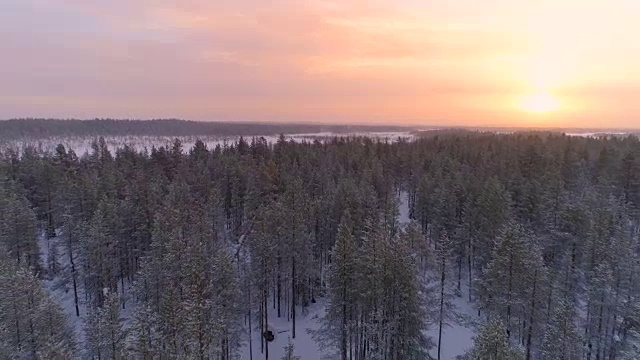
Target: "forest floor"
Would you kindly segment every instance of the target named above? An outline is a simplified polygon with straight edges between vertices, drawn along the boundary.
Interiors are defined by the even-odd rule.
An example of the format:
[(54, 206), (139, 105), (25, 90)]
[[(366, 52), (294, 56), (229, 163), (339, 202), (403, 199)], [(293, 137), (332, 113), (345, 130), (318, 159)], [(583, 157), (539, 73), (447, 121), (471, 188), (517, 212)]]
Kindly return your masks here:
[[(319, 345), (313, 338), (312, 332), (318, 330), (321, 325), (321, 320), (324, 315), (325, 307), (324, 298), (320, 301), (311, 305), (305, 310), (305, 314), (299, 315), (296, 324), (296, 338), (291, 340), (292, 332), (292, 323), (286, 319), (286, 316), (278, 318), (275, 311), (271, 311), (269, 319), (269, 329), (274, 333), (275, 337), (274, 341), (269, 344), (269, 359), (281, 360), (285, 352), (285, 348), (289, 343), (289, 339), (294, 345), (294, 355), (300, 356), (302, 360), (321, 360), (326, 358), (331, 355), (330, 349), (321, 349)], [(266, 359), (264, 352), (261, 351), (261, 334), (257, 331), (252, 331), (252, 344), (253, 352), (251, 358), (248, 339), (244, 344), (241, 351), (241, 360), (260, 359)]]
[[(83, 300), (85, 295), (82, 292), (82, 288), (78, 282), (78, 293), (80, 318), (76, 314), (73, 287), (71, 280), (66, 285), (62, 278), (68, 275), (62, 273), (52, 278), (47, 278), (42, 282), (45, 288), (55, 300), (59, 303), (71, 326), (73, 327), (79, 347), (81, 346), (84, 338), (84, 323), (83, 319), (86, 312), (86, 307)], [(70, 269), (68, 257), (58, 245), (58, 239), (54, 238), (48, 239), (45, 233), (41, 232), (38, 242), (41, 258), (41, 262), (45, 267), (49, 257), (49, 253), (52, 248), (57, 246), (58, 252), (58, 260), (62, 269)], [(79, 275), (76, 281), (80, 281)]]
[[(477, 314), (473, 306), (467, 301), (468, 297), (468, 287), (462, 287), (461, 297), (457, 297), (453, 300), (457, 313), (456, 322), (449, 325), (443, 328), (441, 356), (441, 360), (454, 360), (458, 356), (465, 354), (473, 345), (473, 339), (476, 334), (476, 328), (475, 321)], [(437, 352), (438, 328), (436, 323), (425, 333), (433, 340), (436, 345), (429, 353), (433, 358), (437, 358)]]

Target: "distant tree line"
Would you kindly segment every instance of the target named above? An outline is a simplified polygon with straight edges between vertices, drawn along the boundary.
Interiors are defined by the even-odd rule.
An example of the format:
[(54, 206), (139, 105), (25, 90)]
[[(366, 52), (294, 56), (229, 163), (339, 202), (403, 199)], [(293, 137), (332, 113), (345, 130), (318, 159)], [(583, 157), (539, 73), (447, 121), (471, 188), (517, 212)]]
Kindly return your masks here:
[(397, 126), (341, 125), (328, 125), (273, 123), (215, 122), (204, 122), (173, 119), (131, 120), (101, 119), (84, 120), (70, 119), (52, 119), (28, 118), (5, 120), (0, 121), (0, 140), (33, 139), (43, 139), (51, 137), (89, 137), (112, 136), (167, 136), (171, 137), (188, 136), (264, 136), (281, 134), (331, 132), (336, 133), (359, 132), (370, 132), (375, 131), (384, 132), (408, 131), (412, 128)]
[[(440, 347), (441, 338), (427, 338), (423, 330), (444, 328), (455, 320), (454, 297), (463, 296), (477, 307), (481, 329), (466, 359), (636, 359), (640, 345), (640, 147), (639, 138), (578, 138), (555, 134), (497, 134), (464, 132), (442, 134), (413, 141), (384, 142), (361, 137), (297, 143), (281, 137), (274, 145), (259, 137), (209, 149), (201, 141), (186, 152), (180, 142), (142, 152), (126, 146), (111, 154), (102, 138), (95, 141), (92, 151), (81, 158), (61, 144), (52, 154), (28, 147), (20, 154), (7, 150), (0, 163), (0, 278), (0, 353), (23, 358), (52, 358), (81, 351), (89, 358), (162, 358), (231, 359), (249, 338), (247, 328), (266, 333), (272, 316), (288, 319), (292, 338), (299, 334), (299, 317), (314, 302), (326, 298), (326, 314), (315, 338), (343, 359), (429, 359), (429, 351)], [(51, 279), (74, 296), (75, 314), (84, 318), (84, 340), (80, 345), (57, 305), (36, 279)], [(397, 223), (400, 199), (407, 200), (411, 222), (405, 227)], [(262, 338), (259, 359), (268, 357), (269, 343)], [(132, 315), (125, 325), (122, 308)]]

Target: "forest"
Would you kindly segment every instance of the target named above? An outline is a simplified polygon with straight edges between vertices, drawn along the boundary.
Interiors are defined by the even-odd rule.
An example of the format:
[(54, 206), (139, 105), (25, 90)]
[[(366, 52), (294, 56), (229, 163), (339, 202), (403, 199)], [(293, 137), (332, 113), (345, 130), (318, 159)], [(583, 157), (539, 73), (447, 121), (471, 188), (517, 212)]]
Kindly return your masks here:
[[(443, 333), (463, 320), (476, 332), (473, 340), (457, 359), (472, 360), (627, 360), (640, 359), (640, 140), (635, 136), (574, 137), (561, 134), (526, 132), (507, 134), (453, 131), (410, 140), (384, 141), (363, 137), (338, 137), (325, 141), (289, 141), (282, 137), (274, 144), (256, 136), (208, 149), (202, 141), (187, 150), (177, 139), (172, 146), (138, 150), (127, 145), (111, 153), (101, 138), (95, 139), (91, 151), (81, 156), (62, 144), (50, 153), (34, 147), (4, 150), (0, 157), (0, 359), (316, 359), (299, 339), (309, 335), (329, 360), (446, 360)], [(320, 308), (317, 328), (308, 329), (309, 309)], [(272, 337), (286, 336), (287, 348), (275, 348)], [(461, 317), (460, 302), (470, 305), (472, 316)], [(273, 321), (287, 324), (286, 334), (275, 331)], [(406, 206), (408, 221), (399, 221), (402, 206)]]

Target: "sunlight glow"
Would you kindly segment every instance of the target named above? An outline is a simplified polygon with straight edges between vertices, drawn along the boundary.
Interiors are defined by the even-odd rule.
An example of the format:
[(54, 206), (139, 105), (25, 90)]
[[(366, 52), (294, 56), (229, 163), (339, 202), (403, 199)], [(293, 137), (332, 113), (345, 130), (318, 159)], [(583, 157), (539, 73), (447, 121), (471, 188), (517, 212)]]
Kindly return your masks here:
[(548, 92), (544, 91), (540, 91), (535, 93), (529, 94), (523, 97), (521, 104), (521, 108), (525, 111), (531, 113), (542, 114), (546, 114), (554, 111), (559, 108), (559, 102), (557, 98)]

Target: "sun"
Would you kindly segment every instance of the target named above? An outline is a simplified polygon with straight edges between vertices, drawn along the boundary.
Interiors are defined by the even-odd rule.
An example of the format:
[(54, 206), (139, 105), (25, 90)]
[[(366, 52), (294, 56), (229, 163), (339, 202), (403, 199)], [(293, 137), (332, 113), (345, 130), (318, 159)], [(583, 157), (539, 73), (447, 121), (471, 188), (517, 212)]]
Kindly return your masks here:
[(557, 98), (550, 93), (545, 91), (539, 91), (541, 92), (532, 93), (527, 95), (522, 98), (521, 104), (521, 108), (525, 111), (530, 113), (541, 114), (546, 114), (554, 111), (559, 108), (559, 102)]

